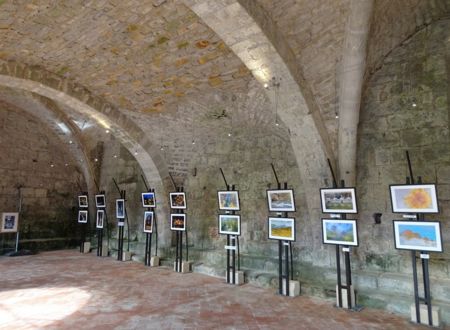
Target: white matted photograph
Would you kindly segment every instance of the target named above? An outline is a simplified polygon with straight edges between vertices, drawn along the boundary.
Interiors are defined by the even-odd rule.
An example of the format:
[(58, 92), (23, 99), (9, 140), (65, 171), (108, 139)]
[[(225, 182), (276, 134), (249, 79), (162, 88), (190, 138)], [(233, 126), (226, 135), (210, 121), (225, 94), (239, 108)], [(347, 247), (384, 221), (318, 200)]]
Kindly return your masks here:
[(186, 197), (184, 192), (177, 192), (173, 193), (170, 193), (170, 204), (171, 208), (176, 209), (185, 209), (187, 208), (186, 201)]
[(79, 210), (78, 215), (78, 223), (87, 223), (88, 219), (88, 211), (86, 210)]
[(2, 220), (1, 225), (0, 232), (5, 233), (13, 233), (18, 231), (18, 229), (19, 213), (15, 212), (6, 212), (2, 213)]
[(171, 230), (178, 231), (185, 231), (186, 229), (186, 214), (171, 214)]
[(82, 195), (78, 196), (79, 207), (82, 208), (87, 208), (88, 206), (88, 196), (86, 195)]
[(102, 208), (106, 207), (105, 195), (103, 194), (98, 194), (100, 195), (95, 195), (96, 207), (98, 208)]
[(357, 224), (356, 220), (330, 219), (322, 219), (322, 235), (324, 244), (342, 245), (353, 246), (358, 246)]
[(355, 188), (321, 188), (320, 192), (322, 211), (324, 213), (329, 213), (333, 214), (342, 213), (358, 213), (357, 206), (356, 196), (356, 192)]
[(218, 191), (218, 195), (219, 209), (222, 210), (234, 210), (236, 211), (240, 210), (239, 195), (238, 191)]
[(295, 212), (295, 207), (294, 194), (292, 189), (278, 190), (271, 189), (267, 191), (267, 195), (269, 211), (274, 212)]
[(119, 219), (124, 219), (125, 217), (125, 200), (123, 199), (117, 199), (116, 202), (116, 218)]
[(219, 215), (219, 234), (240, 235), (240, 216), (238, 215), (221, 215), (223, 214)]
[(104, 210), (97, 210), (96, 224), (96, 228), (100, 229), (104, 228), (104, 220), (105, 214)]
[(154, 212), (150, 211), (145, 211), (144, 216), (143, 227), (143, 231), (147, 233), (151, 233), (153, 232), (154, 218)]
[(416, 184), (414, 185), (390, 185), (391, 204), (393, 213), (439, 213), (438, 202), (436, 190), (436, 186), (433, 184)]
[(145, 192), (141, 194), (142, 203), (143, 207), (156, 207), (156, 205), (155, 192)]
[(442, 244), (440, 222), (434, 221), (411, 221), (393, 220), (394, 232), (395, 248), (398, 249), (423, 251), (432, 252), (442, 252), (443, 250)]
[(269, 239), (295, 241), (295, 218), (287, 218), (269, 217), (268, 226), (268, 233)]

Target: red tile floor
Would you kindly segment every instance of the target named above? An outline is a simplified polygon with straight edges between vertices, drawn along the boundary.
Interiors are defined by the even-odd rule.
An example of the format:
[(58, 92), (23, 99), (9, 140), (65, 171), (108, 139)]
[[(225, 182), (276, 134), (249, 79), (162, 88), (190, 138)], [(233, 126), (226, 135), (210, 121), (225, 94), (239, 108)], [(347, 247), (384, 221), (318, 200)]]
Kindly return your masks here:
[(366, 309), (360, 312), (351, 312), (334, 308), (329, 302), (303, 296), (292, 298), (277, 296), (274, 291), (247, 285), (236, 287), (225, 284), (223, 280), (195, 273), (179, 274), (166, 267), (149, 268), (137, 262), (119, 262), (112, 258), (99, 258), (92, 254), (82, 255), (76, 249), (43, 253), (32, 256), (0, 258), (0, 329), (213, 329), (420, 329), (427, 327), (411, 324), (407, 319), (378, 310)]

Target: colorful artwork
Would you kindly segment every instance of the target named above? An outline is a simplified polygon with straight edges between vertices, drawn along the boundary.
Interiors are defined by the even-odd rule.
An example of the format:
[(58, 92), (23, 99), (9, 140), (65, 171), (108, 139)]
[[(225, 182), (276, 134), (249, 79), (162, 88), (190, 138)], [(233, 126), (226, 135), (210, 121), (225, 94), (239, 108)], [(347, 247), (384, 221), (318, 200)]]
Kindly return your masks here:
[(322, 219), (322, 225), (323, 243), (328, 244), (354, 246), (358, 246), (357, 227), (356, 220), (327, 219)]
[(86, 210), (79, 210), (78, 215), (78, 223), (87, 223), (88, 217), (88, 211)]
[(145, 192), (147, 193), (142, 193), (142, 203), (143, 207), (156, 207), (155, 193), (153, 192)]
[(152, 233), (153, 229), (154, 216), (154, 212), (150, 211), (146, 211), (144, 214), (144, 222), (143, 229), (144, 227), (144, 232), (148, 233)]
[(97, 210), (96, 227), (97, 228), (102, 229), (104, 226), (104, 218), (105, 214), (104, 210)]
[(267, 194), (269, 209), (269, 211), (276, 212), (295, 212), (295, 205), (293, 193), (293, 190), (267, 190)]
[(240, 235), (240, 216), (238, 215), (219, 215), (219, 234), (221, 234)]
[(124, 219), (125, 217), (125, 200), (123, 199), (117, 199), (116, 202), (116, 218), (119, 219)]
[(395, 245), (397, 249), (414, 250), (436, 252), (442, 252), (442, 247), (440, 226), (440, 222), (410, 221), (400, 221), (394, 220), (394, 231)]
[(79, 207), (82, 208), (87, 208), (88, 206), (88, 196), (84, 195), (80, 195), (79, 197), (78, 195)]
[(186, 215), (184, 214), (171, 214), (171, 230), (178, 231), (185, 231), (186, 229)]
[(186, 200), (185, 193), (183, 192), (177, 192), (175, 193), (170, 193), (170, 198), (171, 208), (176, 209), (186, 209)]
[(239, 210), (240, 208), (238, 191), (218, 191), (218, 195), (219, 207), (220, 210)]
[(390, 188), (392, 208), (394, 213), (439, 213), (438, 207), (436, 189), (434, 184), (420, 184), (418, 185), (391, 185)]
[(106, 207), (105, 199), (105, 195), (95, 195), (96, 205), (97, 208), (104, 207)]
[(322, 213), (357, 213), (356, 194), (355, 188), (322, 188), (320, 191), (321, 195)]
[(4, 212), (6, 213), (2, 213), (2, 220), (1, 225), (0, 232), (5, 233), (10, 233), (17, 232), (18, 228), (18, 225), (19, 213), (15, 212)]
[(275, 218), (269, 217), (269, 239), (284, 240), (295, 241), (295, 218)]

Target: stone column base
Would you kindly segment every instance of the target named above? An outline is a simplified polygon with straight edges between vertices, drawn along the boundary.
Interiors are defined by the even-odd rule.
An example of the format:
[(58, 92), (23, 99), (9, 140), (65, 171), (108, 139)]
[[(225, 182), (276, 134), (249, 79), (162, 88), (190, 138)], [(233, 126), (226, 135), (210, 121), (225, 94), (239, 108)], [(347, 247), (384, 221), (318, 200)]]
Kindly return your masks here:
[[(299, 296), (300, 294), (300, 285), (299, 281), (289, 280), (289, 296), (292, 297)], [(283, 279), (282, 284), (282, 292), (285, 296), (286, 294), (286, 279)]]
[[(347, 291), (346, 287), (341, 289), (342, 293), (342, 308), (348, 308)], [(354, 307), (355, 307), (355, 295), (353, 287), (353, 285), (350, 286), (351, 294), (351, 306)], [(339, 292), (337, 284), (336, 287), (336, 306), (339, 306)]]
[[(182, 261), (181, 269), (181, 273), (187, 273), (192, 272), (192, 263), (194, 262), (188, 261)], [(177, 271), (176, 266), (176, 262), (174, 262), (174, 271)]]
[(159, 266), (160, 258), (157, 256), (152, 256), (150, 260), (150, 266), (153, 267), (157, 267)]
[(122, 261), (130, 261), (131, 259), (131, 252), (127, 251), (123, 251), (122, 257)]
[[(242, 271), (236, 271), (235, 274), (235, 285), (240, 285), (244, 284), (244, 272)], [(228, 284), (233, 284), (232, 281), (233, 273), (231, 270), (229, 273), (230, 283)]]
[[(427, 305), (423, 304), (419, 304), (420, 316), (420, 323), (428, 325), (428, 314)], [(441, 308), (432, 306), (432, 322), (434, 327), (439, 327), (440, 325), (440, 309)], [(412, 304), (410, 308), (411, 314), (411, 321), (415, 323), (417, 323), (416, 315), (415, 304)]]
[(91, 243), (89, 242), (83, 242), (82, 245), (82, 253), (90, 253), (90, 251)]

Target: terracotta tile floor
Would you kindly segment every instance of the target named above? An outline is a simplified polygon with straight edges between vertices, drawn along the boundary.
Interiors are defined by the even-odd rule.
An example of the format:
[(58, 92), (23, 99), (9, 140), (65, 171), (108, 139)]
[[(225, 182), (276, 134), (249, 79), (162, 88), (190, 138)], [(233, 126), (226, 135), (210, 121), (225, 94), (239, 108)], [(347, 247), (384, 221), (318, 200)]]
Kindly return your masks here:
[(64, 250), (23, 257), (0, 257), (0, 329), (201, 329), (404, 329), (408, 328), (427, 329), (412, 324), (406, 319), (382, 311), (366, 309), (359, 313), (342, 310), (332, 307), (329, 302), (306, 297), (287, 298), (275, 295), (274, 291), (246, 285), (237, 288), (226, 284), (223, 280), (198, 274), (179, 274), (165, 267), (149, 268), (134, 262), (119, 262), (112, 258), (98, 258), (94, 254), (84, 255), (75, 250)]

